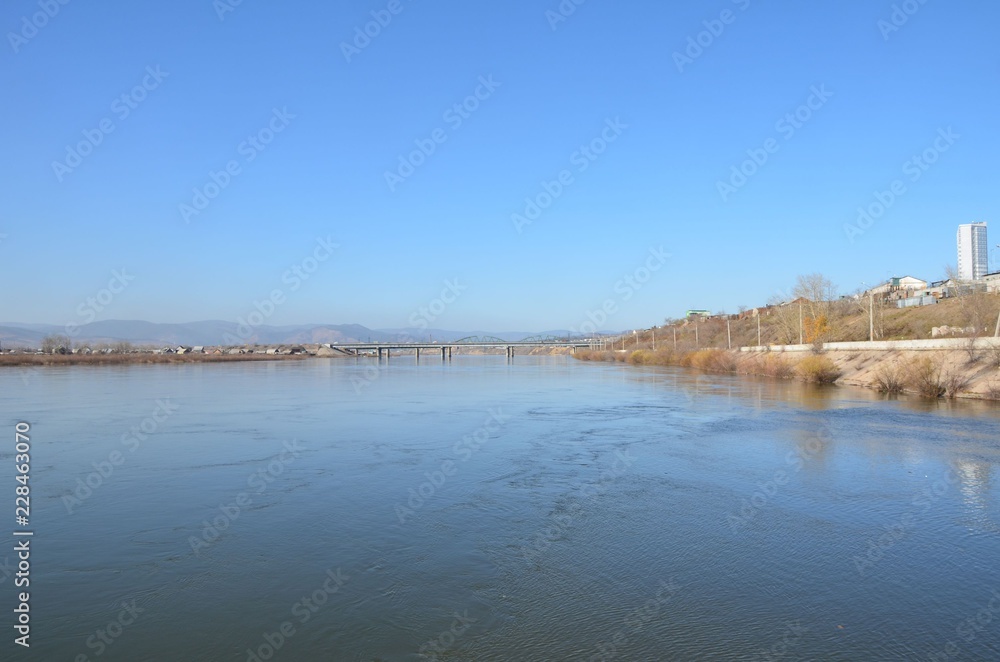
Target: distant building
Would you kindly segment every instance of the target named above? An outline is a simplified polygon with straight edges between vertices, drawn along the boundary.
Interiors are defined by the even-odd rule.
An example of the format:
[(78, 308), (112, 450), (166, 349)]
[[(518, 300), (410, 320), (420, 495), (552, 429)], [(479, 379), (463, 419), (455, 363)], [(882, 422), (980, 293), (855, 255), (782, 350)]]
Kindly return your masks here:
[(960, 280), (979, 280), (988, 273), (988, 257), (987, 226), (985, 222), (959, 225), (957, 236), (958, 262), (958, 275)]
[(937, 304), (938, 299), (932, 295), (924, 295), (922, 296), (918, 296), (903, 298), (896, 300), (896, 304), (898, 308), (914, 307)]
[(984, 275), (983, 280), (987, 286), (987, 291), (991, 293), (1000, 291), (1000, 272), (996, 272)]
[(693, 309), (686, 312), (686, 318), (689, 319), (696, 317), (710, 317), (711, 315), (710, 310), (697, 309)]
[(908, 298), (915, 292), (928, 289), (928, 282), (912, 276), (905, 276), (901, 277), (892, 277), (887, 281), (873, 288), (864, 294), (872, 294), (894, 299)]

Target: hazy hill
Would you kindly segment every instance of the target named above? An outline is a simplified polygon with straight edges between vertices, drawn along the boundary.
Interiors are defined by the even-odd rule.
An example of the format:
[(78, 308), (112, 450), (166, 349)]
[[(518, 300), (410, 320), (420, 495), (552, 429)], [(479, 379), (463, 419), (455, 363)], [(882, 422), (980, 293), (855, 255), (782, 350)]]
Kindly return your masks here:
[[(415, 329), (411, 328), (373, 329), (357, 324), (313, 324), (274, 326), (241, 327), (233, 322), (210, 320), (185, 323), (155, 323), (138, 320), (107, 320), (81, 325), (71, 337), (76, 344), (87, 343), (96, 344), (126, 341), (136, 345), (168, 346), (175, 345), (221, 345), (250, 343), (275, 344), (338, 343), (379, 341), (385, 342), (430, 341), (452, 342), (470, 336), (489, 336), (515, 341), (534, 336), (565, 336), (567, 331), (526, 332), (454, 331), (439, 329)], [(0, 342), (5, 347), (16, 346), (39, 347), (44, 336), (52, 334), (68, 335), (65, 326), (44, 324), (0, 323)]]

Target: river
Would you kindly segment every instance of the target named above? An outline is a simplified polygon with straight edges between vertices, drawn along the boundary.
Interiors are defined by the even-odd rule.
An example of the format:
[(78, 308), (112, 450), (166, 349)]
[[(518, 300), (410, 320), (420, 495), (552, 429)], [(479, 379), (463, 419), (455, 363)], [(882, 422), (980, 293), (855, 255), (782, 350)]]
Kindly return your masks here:
[(31, 425), (30, 649), (14, 645), (15, 537), (0, 551), (6, 660), (360, 660), (831, 660), (1000, 659), (1000, 500), (996, 483), (1000, 448), (1000, 409), (989, 404), (887, 400), (866, 390), (695, 374), (684, 370), (576, 362), (566, 357), (457, 357), (451, 362), (396, 357), (379, 369), (369, 360), (319, 359), (299, 362), (8, 369), (0, 372), (0, 400), (10, 442), (0, 450), (12, 524), (14, 512), (14, 427), (21, 420)]

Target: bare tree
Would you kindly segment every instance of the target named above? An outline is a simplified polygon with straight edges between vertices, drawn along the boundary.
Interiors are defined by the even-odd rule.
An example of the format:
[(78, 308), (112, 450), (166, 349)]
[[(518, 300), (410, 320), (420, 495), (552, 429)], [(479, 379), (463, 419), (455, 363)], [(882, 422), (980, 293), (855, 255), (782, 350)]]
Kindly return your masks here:
[(791, 293), (797, 298), (805, 298), (810, 302), (807, 304), (809, 315), (814, 318), (828, 314), (831, 303), (837, 299), (837, 288), (832, 282), (820, 273), (798, 275)]
[(42, 351), (46, 353), (68, 353), (72, 348), (72, 341), (68, 336), (55, 334), (51, 334), (43, 338), (41, 346)]
[[(884, 295), (869, 295), (866, 290), (860, 289), (848, 297), (854, 304), (853, 312), (859, 312), (864, 314), (865, 319), (869, 320), (873, 328), (873, 339), (877, 340), (885, 336), (885, 311), (890, 307), (890, 303)], [(864, 337), (867, 338), (867, 332)]]
[(768, 302), (771, 307), (769, 316), (771, 321), (770, 328), (774, 330), (777, 344), (797, 344), (799, 339), (799, 315), (798, 306), (789, 305), (779, 294), (771, 297)]

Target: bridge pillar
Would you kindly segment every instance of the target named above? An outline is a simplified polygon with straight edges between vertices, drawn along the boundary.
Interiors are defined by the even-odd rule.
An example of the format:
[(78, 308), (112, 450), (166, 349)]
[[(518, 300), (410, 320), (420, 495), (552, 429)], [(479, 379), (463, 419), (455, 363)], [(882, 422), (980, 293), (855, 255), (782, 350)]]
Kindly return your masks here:
[(420, 354), (420, 348), (418, 347), (419, 348), (415, 348), (415, 352), (416, 362), (420, 363), (419, 362)]
[(449, 346), (448, 349), (448, 360), (450, 361), (452, 358), (452, 347)]
[(381, 362), (382, 360), (382, 348), (377, 348), (377, 356), (378, 362)]
[(441, 353), (442, 361), (445, 361), (446, 359), (446, 348), (444, 347), (441, 348)]

